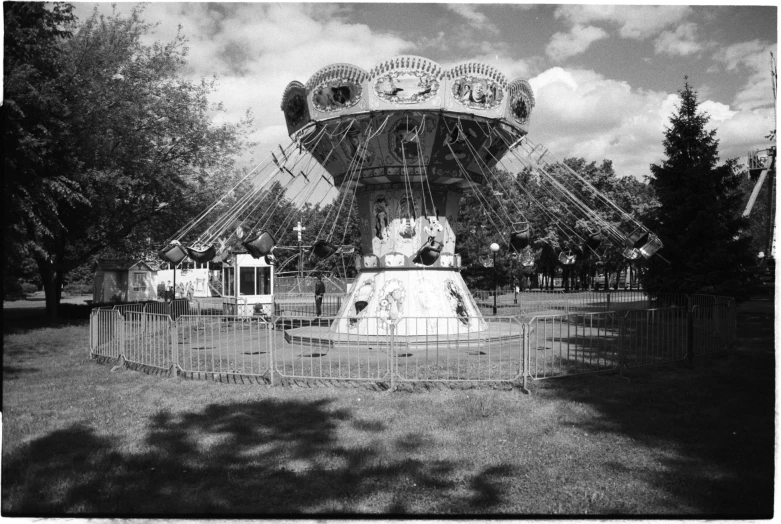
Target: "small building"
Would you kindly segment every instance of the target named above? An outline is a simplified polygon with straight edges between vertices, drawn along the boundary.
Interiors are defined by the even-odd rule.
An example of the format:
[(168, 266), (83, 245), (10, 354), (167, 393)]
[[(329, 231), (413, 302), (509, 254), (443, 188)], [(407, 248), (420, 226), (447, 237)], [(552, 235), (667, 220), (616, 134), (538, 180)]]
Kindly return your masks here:
[(116, 302), (142, 302), (155, 300), (157, 294), (155, 284), (156, 273), (150, 265), (143, 261), (139, 260), (105, 259), (96, 259), (92, 267), (94, 273), (93, 296), (93, 303)]
[(182, 268), (177, 268), (175, 279), (173, 269), (158, 269), (154, 278), (155, 288), (161, 285), (165, 286), (170, 282), (176, 282), (176, 298), (203, 298), (207, 297), (218, 296), (217, 292), (213, 288), (213, 283), (214, 279), (219, 280), (219, 271), (213, 271), (204, 267), (192, 269)]
[(223, 307), (224, 314), (250, 316), (257, 314), (271, 315), (273, 311), (274, 267), (266, 262), (263, 258), (255, 259), (248, 254), (237, 253), (232, 258), (231, 265), (224, 263), (222, 271)]

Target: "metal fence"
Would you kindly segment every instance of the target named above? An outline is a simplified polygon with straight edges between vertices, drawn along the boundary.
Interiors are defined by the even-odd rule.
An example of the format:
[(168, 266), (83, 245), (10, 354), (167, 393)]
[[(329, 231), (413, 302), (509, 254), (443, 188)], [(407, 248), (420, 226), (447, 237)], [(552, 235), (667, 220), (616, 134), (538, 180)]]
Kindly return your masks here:
[(343, 380), (382, 382), (392, 386), (398, 382), (449, 382), (456, 381), (509, 382), (522, 378), (524, 325), (515, 317), (497, 317), (489, 320), (431, 317), (403, 318), (394, 324), (381, 317), (361, 317), (361, 326), (341, 332), (332, 328), (337, 322), (337, 318), (322, 318), (314, 319), (310, 318), (278, 318), (273, 335), (274, 370), (281, 378), (336, 381)]
[[(297, 317), (300, 316), (316, 316), (316, 310), (315, 297), (313, 293), (284, 293), (284, 294), (274, 294), (274, 312), (275, 316)], [(337, 315), (343, 302), (345, 295), (339, 294), (326, 294), (323, 298), (321, 308), (321, 316), (329, 317)]]
[(178, 318), (174, 324), (171, 342), (174, 361), (180, 375), (190, 378), (214, 378), (222, 376), (236, 376), (262, 378), (265, 382), (271, 382), (270, 374), (272, 353), (271, 340), (271, 324), (262, 318), (230, 315), (186, 315)]
[(535, 379), (556, 377), (617, 369), (619, 362), (620, 318), (614, 311), (603, 313), (577, 313), (566, 315), (536, 316), (529, 321), (528, 362), (528, 375)]
[[(311, 309), (299, 314), (289, 309), (273, 317), (193, 314), (201, 307), (170, 305), (170, 314), (153, 313), (147, 304), (93, 310), (90, 322), (90, 355), (120, 359), (187, 378), (237, 379), (247, 377), (262, 383), (308, 382), (360, 382), (386, 385), (391, 389), (404, 382), (477, 383), (511, 382), (526, 385), (526, 381), (635, 368), (685, 360), (725, 350), (735, 338), (735, 303), (730, 297), (695, 298), (672, 296), (641, 299), (631, 294), (622, 295), (623, 300), (611, 300), (612, 311), (588, 311), (584, 309), (605, 307), (608, 298), (599, 293), (565, 301), (542, 301), (546, 314), (535, 313), (456, 319), (451, 317), (401, 318), (395, 323), (379, 317), (360, 317), (360, 325), (333, 316), (337, 304), (329, 303), (333, 314), (315, 318)], [(665, 304), (669, 307), (628, 309), (629, 305)]]
[(683, 360), (687, 355), (687, 341), (688, 337), (686, 308), (676, 307), (669, 308), (627, 311), (623, 317), (620, 346), (621, 350), (621, 365), (626, 368), (636, 368)]

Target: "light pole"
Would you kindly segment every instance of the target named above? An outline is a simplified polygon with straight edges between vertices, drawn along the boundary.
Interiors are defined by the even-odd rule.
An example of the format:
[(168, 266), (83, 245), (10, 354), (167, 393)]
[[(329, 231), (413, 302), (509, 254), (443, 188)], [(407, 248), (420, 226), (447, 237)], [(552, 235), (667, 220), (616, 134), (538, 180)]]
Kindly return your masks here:
[(494, 291), (493, 314), (495, 317), (497, 313), (497, 279), (496, 264), (495, 262), (496, 258), (496, 254), (500, 247), (497, 243), (493, 243), (489, 246), (493, 254), (493, 269)]
[(516, 264), (519, 254), (517, 251), (513, 254), (512, 263), (512, 274), (513, 276), (512, 281), (514, 296), (514, 304), (518, 303), (517, 297), (518, 291), (518, 278), (516, 272)]

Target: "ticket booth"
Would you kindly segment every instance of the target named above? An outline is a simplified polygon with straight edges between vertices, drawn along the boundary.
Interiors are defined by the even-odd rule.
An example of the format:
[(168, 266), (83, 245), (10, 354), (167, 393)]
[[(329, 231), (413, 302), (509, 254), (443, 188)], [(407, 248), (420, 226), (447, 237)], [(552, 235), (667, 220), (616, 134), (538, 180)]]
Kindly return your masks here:
[(222, 274), (223, 302), (223, 314), (232, 315), (250, 316), (257, 315), (273, 315), (273, 299), (274, 267), (265, 262), (264, 258), (255, 259), (248, 254), (234, 254), (232, 264), (223, 264)]

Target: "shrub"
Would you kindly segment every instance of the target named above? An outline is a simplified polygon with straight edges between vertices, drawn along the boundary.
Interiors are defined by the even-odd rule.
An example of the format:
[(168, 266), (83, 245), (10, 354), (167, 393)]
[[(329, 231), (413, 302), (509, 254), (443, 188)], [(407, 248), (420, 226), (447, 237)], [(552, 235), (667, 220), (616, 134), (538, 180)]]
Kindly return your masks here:
[(83, 283), (69, 283), (64, 288), (64, 293), (70, 295), (92, 295), (93, 289), (91, 285)]
[(3, 300), (16, 300), (24, 298), (24, 294), (21, 283), (17, 280), (13, 278), (3, 278)]
[(21, 283), (21, 289), (23, 294), (30, 294), (36, 292), (38, 289), (36, 285), (31, 283)]

